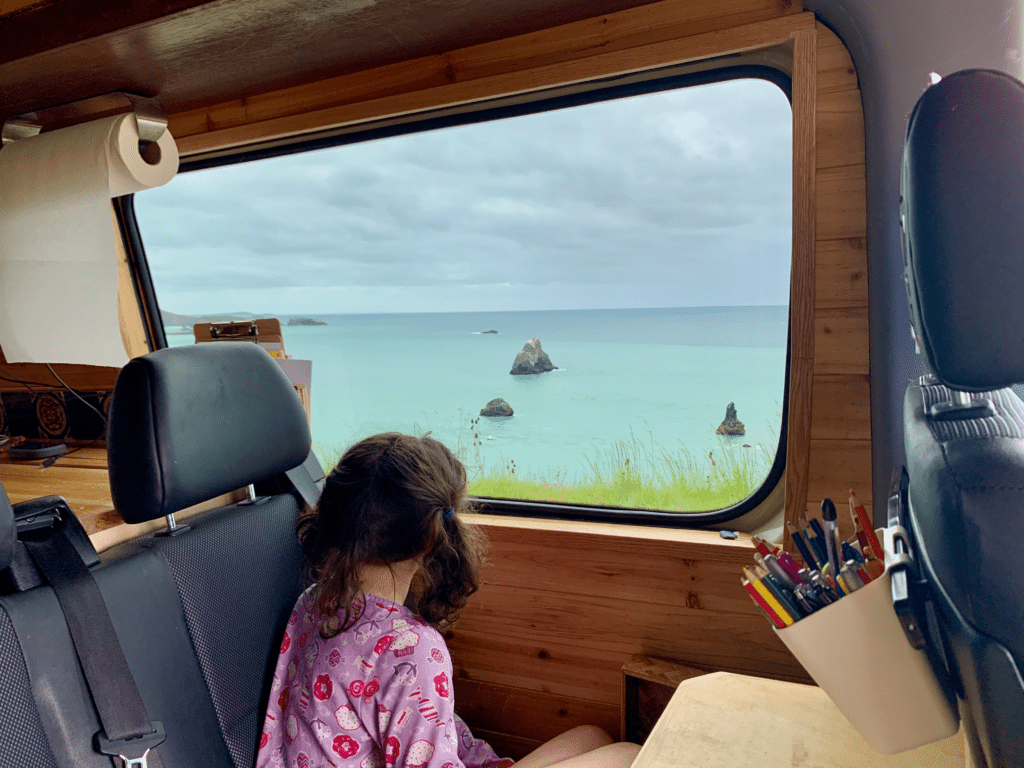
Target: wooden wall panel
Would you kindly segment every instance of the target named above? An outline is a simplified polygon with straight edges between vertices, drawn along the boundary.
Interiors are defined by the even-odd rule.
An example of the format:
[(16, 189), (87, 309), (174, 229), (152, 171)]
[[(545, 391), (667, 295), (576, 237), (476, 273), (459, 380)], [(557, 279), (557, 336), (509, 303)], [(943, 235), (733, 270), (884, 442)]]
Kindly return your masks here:
[(853, 90), (818, 93), (817, 112), (817, 143), (816, 162), (819, 169), (847, 166), (863, 166), (865, 161), (865, 135), (860, 90)]
[(866, 236), (866, 185), (863, 165), (824, 168), (817, 173), (817, 237), (822, 241)]
[(582, 725), (591, 724), (601, 727), (613, 735), (619, 730), (619, 706), (591, 701), (586, 699), (553, 695), (504, 686), (493, 685), (462, 679), (459, 683), (456, 711), (463, 719), (473, 722), (476, 730), (484, 729), (496, 734), (508, 729), (509, 723), (516, 723), (520, 733), (529, 735), (533, 740), (546, 741), (569, 729)]
[(811, 430), (814, 367), (817, 335), (814, 331), (815, 319), (816, 174), (816, 117), (817, 31), (812, 29), (795, 32), (793, 36), (792, 117), (793, 170), (792, 183), (792, 254), (790, 308), (790, 348), (785, 503), (786, 510), (797, 507), (806, 496)]
[(837, 240), (818, 241), (816, 250), (817, 276), (815, 288), (815, 305), (817, 309), (824, 309), (848, 307), (868, 307), (868, 290), (866, 260), (866, 240), (863, 236)]
[[(852, 532), (847, 509), (847, 491), (853, 486), (870, 512), (873, 508), (869, 494), (872, 486), (870, 403), (870, 377), (866, 235), (866, 198), (863, 112), (855, 69), (845, 47), (832, 32), (819, 23), (816, 132), (818, 139), (816, 203), (815, 357), (814, 361), (812, 423), (806, 507), (817, 514), (822, 498), (829, 497), (838, 504), (841, 530), (846, 535)], [(797, 505), (787, 510), (787, 519), (792, 519), (803, 510)]]
[(776, 0), (725, 0), (713, 5), (692, 0), (668, 0), (664, 2), (532, 34), (259, 95), (170, 116), (169, 126), (183, 156), (280, 137), (385, 118), (596, 78), (755, 49), (786, 42), (795, 29), (814, 30), (813, 15), (800, 12), (793, 4)]
[(473, 516), (485, 528), (493, 547), (480, 592), (472, 598), (458, 625), (448, 635), (457, 681), (506, 686), (615, 706), (620, 701), (621, 665), (638, 654), (692, 663), (700, 666), (806, 680), (804, 674), (739, 587), (739, 572), (753, 555), (749, 540), (725, 541), (712, 532), (660, 531), (607, 524), (580, 524)]

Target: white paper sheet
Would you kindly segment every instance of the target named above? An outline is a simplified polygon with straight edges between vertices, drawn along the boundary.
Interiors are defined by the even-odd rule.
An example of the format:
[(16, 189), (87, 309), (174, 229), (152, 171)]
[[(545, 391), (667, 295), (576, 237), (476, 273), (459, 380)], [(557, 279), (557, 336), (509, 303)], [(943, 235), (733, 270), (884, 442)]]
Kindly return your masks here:
[(168, 131), (159, 141), (160, 159), (152, 166), (139, 156), (136, 118), (128, 113), (12, 142), (0, 150), (0, 345), (8, 362), (72, 363), (119, 366), (127, 361), (118, 323), (116, 250), (109, 199), (166, 183), (178, 170), (178, 151)]

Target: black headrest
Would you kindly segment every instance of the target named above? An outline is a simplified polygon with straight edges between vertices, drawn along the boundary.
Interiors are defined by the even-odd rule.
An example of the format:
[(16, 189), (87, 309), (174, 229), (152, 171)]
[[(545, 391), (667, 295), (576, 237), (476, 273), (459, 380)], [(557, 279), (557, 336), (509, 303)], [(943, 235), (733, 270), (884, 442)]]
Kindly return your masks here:
[(0, 484), (0, 571), (8, 568), (14, 558), (17, 541), (17, 534), (14, 511), (4, 488)]
[(987, 391), (1024, 381), (1024, 115), (1024, 84), (998, 71), (968, 70), (948, 76), (929, 88), (918, 101), (909, 121), (902, 171), (901, 197), (907, 289), (912, 321), (921, 350), (936, 377), (948, 387), (963, 391)]
[(113, 502), (125, 522), (134, 523), (155, 519), (285, 471), (302, 463), (310, 453), (311, 439), (304, 409), (286, 374), (267, 352), (252, 343), (217, 342), (160, 350), (130, 361), (120, 372), (113, 393), (108, 424), (108, 462)]

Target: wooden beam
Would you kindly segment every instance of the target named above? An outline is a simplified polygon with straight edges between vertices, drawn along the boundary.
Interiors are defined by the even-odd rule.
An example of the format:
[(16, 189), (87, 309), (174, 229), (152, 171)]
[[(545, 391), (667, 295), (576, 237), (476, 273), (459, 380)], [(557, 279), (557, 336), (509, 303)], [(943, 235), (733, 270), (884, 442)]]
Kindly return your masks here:
[(790, 317), (791, 340), (787, 450), (785, 516), (790, 521), (801, 512), (806, 496), (811, 433), (814, 364), (816, 348), (815, 332), (815, 252), (817, 216), (816, 187), (816, 117), (817, 31), (813, 29), (793, 32), (794, 58), (792, 84), (793, 128), (793, 215), (792, 232), (793, 246), (791, 276)]
[[(550, 58), (551, 40), (524, 35), (516, 46), (504, 41), (331, 79), (318, 84), (283, 90), (172, 117), (170, 126), (183, 156), (289, 136), (507, 96), (619, 74), (642, 71), (705, 58), (761, 49), (788, 42), (795, 31), (814, 32), (813, 13), (793, 14), (763, 22), (682, 37), (672, 37), (686, 32), (677, 22), (652, 29), (650, 21), (617, 24), (604, 36), (590, 34), (580, 44), (576, 39), (577, 25), (561, 26), (563, 47), (569, 52), (564, 60), (537, 64)], [(491, 56), (489, 52), (500, 48), (502, 55)], [(486, 66), (473, 64), (485, 60)]]

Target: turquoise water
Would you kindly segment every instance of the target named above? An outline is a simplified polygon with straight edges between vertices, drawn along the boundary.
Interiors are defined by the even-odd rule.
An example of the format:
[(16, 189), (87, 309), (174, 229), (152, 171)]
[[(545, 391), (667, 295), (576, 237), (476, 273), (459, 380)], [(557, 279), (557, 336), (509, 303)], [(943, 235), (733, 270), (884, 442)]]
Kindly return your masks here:
[[(329, 325), (284, 327), (285, 350), (295, 358), (313, 360), (312, 421), (314, 440), (323, 445), (345, 446), (364, 436), (386, 430), (431, 432), (452, 447), (472, 442), (468, 423), (491, 398), (503, 397), (516, 412), (511, 418), (481, 418), (478, 430), (485, 467), (496, 467), (513, 459), (519, 472), (569, 481), (586, 476), (589, 460), (616, 441), (636, 439), (670, 450), (685, 448), (696, 458), (711, 451), (765, 450), (773, 457), (780, 426), (784, 386), (787, 307), (699, 307), (660, 309), (358, 315), (316, 315)], [(535, 336), (559, 370), (534, 376), (509, 375), (515, 354)], [(713, 434), (731, 400), (747, 430), (744, 437), (722, 438)], [(167, 336), (172, 345), (191, 343), (191, 334)]]

